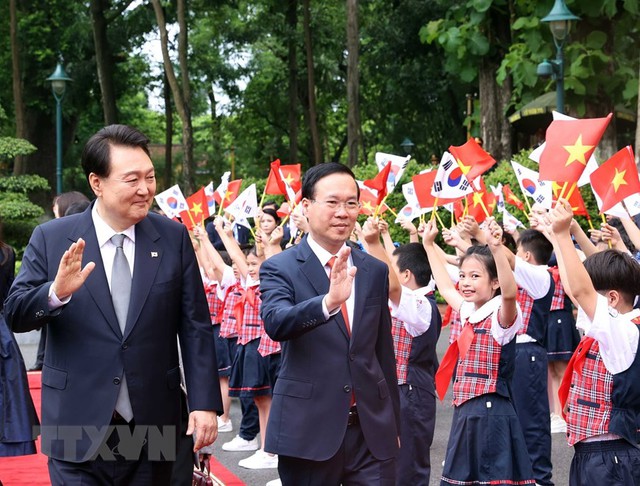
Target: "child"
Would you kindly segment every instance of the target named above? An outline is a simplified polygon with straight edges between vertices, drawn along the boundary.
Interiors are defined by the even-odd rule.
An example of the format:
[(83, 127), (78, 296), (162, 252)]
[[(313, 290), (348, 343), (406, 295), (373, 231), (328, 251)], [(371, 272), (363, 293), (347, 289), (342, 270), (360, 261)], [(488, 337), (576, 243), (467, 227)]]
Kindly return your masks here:
[[(431, 269), (423, 246), (416, 242), (394, 247), (388, 238), (387, 223), (382, 221), (377, 223), (370, 217), (363, 227), (363, 236), (368, 252), (386, 263), (390, 267), (389, 301), (392, 319), (392, 332), (396, 362), (397, 381), (400, 394), (400, 448), (396, 461), (396, 485), (429, 485), (431, 471), (430, 450), (434, 434), (436, 414), (436, 403), (434, 377), (438, 364), (436, 352), (436, 345), (441, 329), (441, 319), (436, 304), (431, 283)], [(379, 241), (379, 233), (375, 228), (379, 228), (386, 241), (387, 252), (393, 246), (391, 262)]]
[(245, 257), (231, 233), (227, 233), (223, 227), (221, 218), (216, 218), (213, 223), (231, 258), (246, 281), (243, 291), (243, 297), (236, 305), (235, 315), (238, 326), (238, 348), (233, 361), (229, 385), (229, 395), (237, 397), (252, 397), (258, 409), (260, 426), (261, 446), (254, 455), (240, 461), (239, 466), (251, 469), (277, 468), (278, 456), (264, 452), (264, 443), (266, 436), (266, 426), (271, 404), (271, 387), (267, 360), (259, 354), (258, 349), (264, 328), (260, 315), (261, 303), (259, 285), (259, 271), (262, 259), (257, 256), (255, 248)]
[(533, 229), (526, 229), (521, 232), (518, 239), (516, 256), (503, 247), (513, 271), (518, 288), (518, 302), (523, 314), (523, 326), (517, 334), (514, 376), (511, 389), (514, 406), (520, 422), (527, 446), (536, 484), (543, 486), (552, 486), (551, 439), (549, 402), (547, 396), (547, 352), (545, 345), (551, 303), (554, 293), (553, 279), (546, 266), (553, 250), (552, 245), (542, 233)]
[(614, 250), (608, 250), (590, 255), (582, 265), (574, 247), (569, 230), (572, 219), (571, 205), (562, 198), (550, 213), (552, 239), (558, 260), (560, 275), (566, 291), (579, 310), (577, 325), (585, 334), (571, 360), (560, 388), (559, 397), (563, 405), (567, 424), (568, 444), (574, 446), (575, 452), (570, 471), (570, 485), (640, 485), (640, 458), (638, 424), (640, 409), (640, 355), (637, 350), (640, 331), (640, 311), (633, 308), (634, 299), (640, 292), (640, 268), (630, 255)]
[(423, 242), (439, 291), (452, 308), (460, 313), (463, 329), (457, 341), (450, 346), (442, 361), (436, 376), (436, 386), (439, 396), (443, 400), (456, 363), (456, 377), (453, 390), (454, 413), (441, 481), (441, 485), (458, 484), (514, 484), (521, 485), (534, 484), (532, 469), (521, 428), (510, 398), (509, 383), (513, 372), (515, 349), (515, 335), (522, 325), (522, 316), (516, 301), (517, 286), (506, 256), (502, 249), (502, 230), (493, 218), (487, 218), (485, 233), (489, 246), (472, 246), (460, 260), (459, 291), (455, 287), (446, 270), (434, 240), (438, 231), (434, 220), (426, 225), (423, 235)]

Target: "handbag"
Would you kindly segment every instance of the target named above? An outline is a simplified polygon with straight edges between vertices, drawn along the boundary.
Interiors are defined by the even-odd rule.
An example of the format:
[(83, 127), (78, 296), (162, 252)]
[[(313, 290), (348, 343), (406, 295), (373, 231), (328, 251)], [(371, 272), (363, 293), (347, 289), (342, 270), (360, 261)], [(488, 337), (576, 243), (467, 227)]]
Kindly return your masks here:
[(192, 486), (214, 486), (213, 480), (210, 475), (210, 454), (202, 454), (200, 457), (198, 454), (194, 454), (194, 465), (195, 467), (192, 476)]

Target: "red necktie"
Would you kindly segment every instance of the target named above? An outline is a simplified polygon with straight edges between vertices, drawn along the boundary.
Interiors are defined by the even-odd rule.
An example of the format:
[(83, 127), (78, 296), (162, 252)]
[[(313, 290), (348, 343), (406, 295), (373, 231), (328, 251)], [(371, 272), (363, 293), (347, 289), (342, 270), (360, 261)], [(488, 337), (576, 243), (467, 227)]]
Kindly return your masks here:
[(578, 346), (571, 358), (562, 379), (558, 392), (558, 397), (560, 401), (563, 416), (565, 416), (564, 410), (567, 402), (571, 383), (574, 371), (581, 375), (584, 363), (587, 353), (591, 348), (595, 338), (588, 337), (584, 337)]
[[(350, 322), (346, 305), (346, 301), (341, 304), (341, 310), (344, 321), (346, 326), (347, 333), (350, 337), (351, 331)], [(329, 278), (331, 277), (331, 271), (335, 262), (337, 258), (336, 256), (332, 256), (327, 263), (327, 265), (330, 269)]]
[(462, 361), (467, 353), (473, 340), (474, 336), (473, 326), (467, 321), (464, 326), (459, 337), (448, 348), (440, 364), (435, 376), (436, 390), (441, 401), (444, 399), (456, 365), (459, 357)]

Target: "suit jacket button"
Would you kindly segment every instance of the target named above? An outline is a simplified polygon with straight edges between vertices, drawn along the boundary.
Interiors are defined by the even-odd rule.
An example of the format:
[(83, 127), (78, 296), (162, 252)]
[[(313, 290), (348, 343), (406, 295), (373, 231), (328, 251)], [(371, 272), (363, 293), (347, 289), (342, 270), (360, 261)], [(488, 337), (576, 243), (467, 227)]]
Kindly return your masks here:
[(344, 392), (346, 393), (350, 393), (351, 391), (351, 387), (349, 385), (345, 385), (343, 388)]
[(128, 345), (127, 343), (123, 343), (121, 347), (122, 350), (124, 350), (128, 349)]
[(355, 355), (354, 353), (350, 353), (349, 357), (351, 361), (355, 360)]
[(119, 385), (121, 380), (120, 379), (119, 377), (115, 377), (113, 380), (114, 385)]

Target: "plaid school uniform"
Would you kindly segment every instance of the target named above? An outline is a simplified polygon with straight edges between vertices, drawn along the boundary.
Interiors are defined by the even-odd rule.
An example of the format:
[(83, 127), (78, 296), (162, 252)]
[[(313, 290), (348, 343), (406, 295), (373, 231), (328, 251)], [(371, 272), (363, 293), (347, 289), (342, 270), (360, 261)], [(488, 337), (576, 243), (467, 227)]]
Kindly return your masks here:
[(205, 286), (205, 291), (210, 314), (212, 324), (219, 324), (222, 319), (224, 307), (224, 302), (219, 298), (217, 293), (218, 283), (216, 282), (211, 282)]
[(520, 335), (526, 334), (530, 321), (534, 303), (534, 299), (531, 297), (527, 291), (518, 286), (517, 301), (522, 311), (523, 321), (523, 325), (517, 334)]
[[(454, 405), (458, 406), (471, 399), (489, 393), (498, 393), (509, 398), (506, 386), (498, 387), (499, 371), (510, 378), (513, 371), (513, 360), (515, 339), (502, 347), (491, 334), (491, 324), (492, 316), (490, 315), (479, 322), (472, 324), (467, 321), (466, 325), (473, 326), (474, 335), (473, 340), (464, 359), (458, 361), (453, 391), (454, 399)], [(506, 368), (507, 361), (503, 358), (503, 348), (508, 348), (510, 369)]]
[(262, 334), (260, 338), (260, 344), (258, 348), (260, 355), (264, 357), (281, 352), (281, 344), (271, 339), (263, 329)]
[(238, 344), (244, 345), (251, 341), (260, 338), (264, 330), (263, 322), (260, 316), (261, 301), (260, 296), (259, 286), (257, 285), (243, 289), (243, 294), (241, 299), (236, 302), (236, 308), (242, 304), (242, 320), (238, 319), (239, 315), (236, 310), (236, 316), (238, 339)]
[(237, 325), (234, 313), (237, 302), (243, 297), (241, 284), (238, 280), (236, 283), (228, 288), (224, 300), (224, 302), (221, 323), (220, 336), (224, 338), (232, 338), (237, 337)]
[(549, 272), (551, 273), (555, 286), (554, 292), (551, 304), (550, 310), (552, 311), (564, 309), (565, 303), (566, 294), (560, 278), (559, 271), (558, 267), (550, 267)]
[(458, 339), (461, 333), (462, 329), (462, 324), (459, 313), (455, 310), (452, 309), (450, 315), (449, 319), (450, 331), (449, 344), (451, 344)]
[(465, 485), (505, 484), (514, 485), (535, 485), (525, 441), (517, 416), (511, 402), (508, 385), (513, 372), (515, 353), (515, 337), (502, 346), (491, 334), (493, 312), (478, 321), (472, 324), (468, 318), (463, 326), (471, 326), (473, 330), (473, 339), (463, 360), (458, 358), (456, 376), (453, 389), (454, 401), (454, 414), (440, 484)]
[[(581, 373), (574, 371), (568, 399), (567, 428), (568, 442), (571, 446), (580, 441), (592, 436), (608, 433), (612, 407), (611, 398), (613, 387), (613, 375), (606, 369), (599, 350), (599, 342), (594, 340), (586, 354)], [(584, 345), (584, 339), (579, 347)]]
[(412, 338), (406, 330), (402, 321), (392, 316), (392, 332), (396, 361), (397, 381), (399, 386), (405, 384), (407, 380), (408, 369), (412, 343)]

